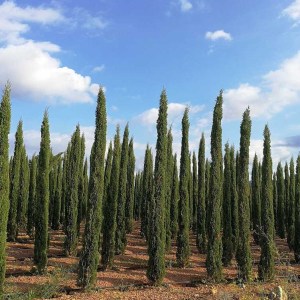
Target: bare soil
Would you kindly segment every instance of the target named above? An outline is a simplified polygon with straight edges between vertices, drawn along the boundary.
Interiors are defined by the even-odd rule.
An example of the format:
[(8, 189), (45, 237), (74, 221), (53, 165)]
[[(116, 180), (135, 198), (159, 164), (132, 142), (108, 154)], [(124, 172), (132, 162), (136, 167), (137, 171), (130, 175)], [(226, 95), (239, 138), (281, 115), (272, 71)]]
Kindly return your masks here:
[(65, 299), (149, 299), (264, 299), (279, 285), (284, 289), (291, 299), (300, 299), (300, 265), (294, 264), (293, 253), (289, 251), (286, 241), (278, 238), (276, 242), (278, 253), (276, 260), (276, 276), (273, 282), (263, 283), (255, 281), (260, 253), (260, 249), (252, 241), (253, 269), (253, 282), (243, 285), (236, 282), (238, 270), (235, 260), (230, 267), (224, 268), (224, 284), (214, 284), (207, 281), (205, 265), (205, 255), (199, 254), (196, 248), (194, 234), (190, 235), (191, 254), (189, 267), (182, 269), (176, 267), (176, 246), (173, 242), (171, 253), (166, 255), (166, 274), (163, 286), (155, 287), (149, 285), (146, 276), (147, 263), (148, 257), (146, 243), (139, 233), (139, 223), (135, 222), (133, 234), (126, 235), (128, 242), (124, 255), (116, 256), (114, 269), (103, 272), (99, 268), (96, 290), (82, 292), (76, 285), (76, 273), (78, 261), (78, 257), (65, 257), (63, 253), (63, 245), (64, 235), (62, 231), (51, 231), (48, 266), (48, 273), (42, 276), (32, 274), (33, 266), (33, 240), (24, 234), (20, 235), (17, 243), (7, 243), (7, 256), (6, 293), (14, 295), (7, 299), (28, 299), (25, 293), (33, 290), (32, 294), (38, 294), (40, 298)]

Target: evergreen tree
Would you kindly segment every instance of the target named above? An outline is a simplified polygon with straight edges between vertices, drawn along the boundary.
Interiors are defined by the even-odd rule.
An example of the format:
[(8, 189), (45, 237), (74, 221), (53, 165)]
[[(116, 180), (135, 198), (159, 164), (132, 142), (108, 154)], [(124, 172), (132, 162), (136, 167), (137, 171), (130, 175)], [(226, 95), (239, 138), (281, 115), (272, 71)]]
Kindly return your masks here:
[[(107, 154), (105, 165), (104, 182), (104, 191), (102, 203), (103, 207), (103, 212), (104, 212), (106, 204), (107, 198), (108, 200), (109, 194), (110, 184), (112, 167), (113, 153), (113, 146), (112, 141), (110, 141)], [(119, 125), (117, 128), (117, 132), (119, 132)], [(102, 226), (102, 232), (103, 230), (104, 226), (103, 228)]]
[(259, 274), (259, 278), (265, 281), (273, 279), (274, 275), (274, 252), (275, 248), (274, 239), (274, 219), (273, 210), (272, 203), (273, 205), (272, 170), (271, 146), (270, 133), (268, 126), (266, 124), (264, 131), (264, 144), (263, 151), (262, 174), (262, 215), (264, 219), (262, 223), (262, 233), (260, 241), (261, 247), (261, 254), (259, 266), (258, 270)]
[(287, 162), (286, 162), (284, 170), (284, 182), (285, 198), (284, 196), (285, 209), (284, 213), (285, 217), (285, 226), (286, 232), (288, 232), (289, 222), (288, 217), (289, 219), (289, 210), (290, 192), (290, 184), (289, 167)]
[[(274, 225), (274, 233), (276, 229), (277, 232), (278, 230), (278, 218), (277, 214), (278, 210), (278, 198), (277, 181), (277, 177), (276, 172), (274, 172), (272, 181), (273, 185), (273, 207)], [(264, 218), (262, 214), (262, 223)], [(273, 235), (275, 236), (275, 232)]]
[(23, 138), (23, 123), (21, 119), (18, 124), (17, 130), (15, 136), (15, 141), (14, 154), (12, 164), (11, 178), (10, 191), (10, 203), (8, 223), (7, 234), (8, 232), (8, 241), (15, 241), (17, 237), (18, 230), (17, 215), (18, 206), (20, 191), (20, 177), (22, 153), (24, 145)]
[(195, 152), (193, 152), (193, 160), (192, 158), (193, 164), (193, 173), (192, 171), (193, 179), (193, 189), (192, 193), (193, 199), (193, 213), (192, 224), (193, 232), (196, 233), (197, 231), (197, 219), (198, 201), (198, 176), (197, 165), (197, 161)]
[(300, 263), (300, 155), (298, 155), (296, 167), (295, 189), (296, 193), (295, 200), (295, 226), (294, 245), (294, 255), (296, 263)]
[[(207, 159), (206, 158), (205, 167), (205, 199), (206, 217), (206, 236), (207, 238), (207, 234), (209, 223), (209, 200), (210, 182), (210, 170), (211, 164), (209, 160)], [(207, 247), (207, 241), (206, 243), (206, 249)], [(207, 249), (206, 250), (207, 252)]]
[(228, 266), (230, 264), (233, 257), (233, 253), (234, 251), (232, 241), (233, 243), (232, 232), (232, 204), (231, 206), (232, 196), (231, 194), (232, 190), (232, 186), (231, 179), (232, 181), (231, 170), (231, 160), (230, 149), (228, 141), (225, 146), (224, 167), (223, 195), (223, 233), (222, 237), (223, 253), (222, 261), (224, 266)]
[(68, 153), (70, 150), (70, 145), (69, 143), (66, 151), (65, 151), (63, 159), (63, 163), (62, 178), (62, 187), (61, 204), (60, 221), (61, 225), (62, 223), (64, 228), (65, 226), (65, 213), (66, 195), (66, 187), (67, 173), (68, 157)]
[(253, 162), (252, 175), (251, 182), (252, 192), (251, 197), (252, 195), (252, 204), (253, 216), (252, 218), (254, 233), (253, 232), (254, 239), (257, 245), (259, 244), (259, 233), (261, 230), (261, 207), (260, 188), (261, 190), (260, 183), (260, 178), (259, 169), (258, 158), (256, 154), (255, 154)]
[(32, 237), (33, 237), (34, 228), (35, 224), (35, 216), (36, 196), (37, 175), (37, 158), (34, 154), (33, 156), (30, 163), (30, 179), (29, 190), (28, 205), (28, 209), (27, 216), (28, 214), (27, 230), (27, 234)]
[(61, 206), (62, 186), (62, 161), (60, 157), (59, 156), (57, 163), (56, 169), (57, 169), (56, 183), (55, 187), (56, 185), (54, 196), (53, 208), (52, 223), (52, 229), (57, 230), (59, 229), (60, 223)]
[(114, 261), (115, 251), (115, 241), (117, 222), (117, 204), (119, 192), (119, 184), (121, 152), (120, 147), (120, 130), (118, 125), (114, 139), (114, 148), (113, 153), (111, 173), (111, 177), (109, 181), (109, 185), (107, 191), (107, 198), (105, 202), (104, 210), (103, 231), (102, 255), (101, 260), (104, 271), (108, 267), (112, 267)]
[(283, 169), (280, 162), (279, 161), (277, 168), (277, 195), (278, 199), (277, 214), (277, 218), (278, 230), (277, 232), (280, 238), (285, 238), (285, 191), (284, 182)]
[(48, 114), (47, 110), (44, 114), (43, 120), (41, 128), (41, 136), (40, 149), (38, 161), (37, 186), (35, 229), (34, 257), (34, 261), (37, 267), (37, 271), (42, 274), (46, 269), (47, 261), (48, 239), (48, 228), (49, 198), (49, 184), (50, 162), (50, 138), (49, 125)]
[(102, 219), (102, 202), (104, 186), (104, 165), (106, 145), (106, 132), (107, 128), (106, 103), (104, 92), (101, 87), (98, 94), (96, 113), (96, 123), (94, 143), (90, 159), (89, 195), (88, 202), (83, 246), (79, 263), (78, 280), (78, 285), (85, 288), (94, 285), (96, 279), (97, 269), (99, 261), (99, 236), (101, 231)]
[(128, 124), (127, 124), (124, 131), (122, 144), (121, 157), (120, 165), (119, 190), (117, 210), (117, 224), (116, 233), (115, 250), (116, 254), (122, 254), (124, 253), (127, 241), (126, 238), (125, 215), (126, 193), (127, 178), (128, 158), (128, 152), (129, 146), (128, 141), (129, 133)]
[(288, 215), (289, 215), (288, 219), (288, 223), (287, 240), (290, 250), (292, 250), (294, 246), (295, 228), (295, 171), (294, 162), (293, 158), (291, 158), (290, 163), (290, 191), (289, 196), (290, 194), (288, 209), (289, 207)]
[(129, 143), (128, 163), (127, 174), (127, 185), (125, 213), (125, 217), (126, 233), (131, 233), (133, 229), (133, 215), (134, 195), (134, 183), (135, 177), (134, 179), (135, 167), (135, 158), (133, 144), (133, 140), (132, 137)]
[(134, 219), (136, 220), (140, 220), (141, 218), (141, 207), (142, 191), (142, 172), (140, 171), (136, 174), (135, 178), (135, 182), (134, 201)]
[(161, 94), (159, 111), (157, 123), (157, 135), (156, 152), (154, 176), (154, 182), (153, 195), (149, 211), (152, 218), (150, 218), (149, 231), (148, 248), (149, 258), (148, 263), (147, 276), (151, 283), (157, 285), (162, 282), (165, 274), (165, 242), (166, 238), (165, 227), (165, 206), (166, 184), (166, 173), (167, 151), (167, 109), (168, 107), (166, 91), (164, 89)]
[(206, 253), (207, 248), (206, 225), (206, 202), (205, 197), (206, 199), (205, 182), (205, 138), (203, 132), (200, 141), (198, 156), (198, 197), (197, 220), (197, 232), (196, 241), (197, 247), (200, 253)]
[(173, 150), (172, 146), (173, 140), (172, 132), (170, 127), (168, 131), (167, 140), (167, 155), (166, 176), (166, 199), (165, 206), (166, 204), (165, 210), (166, 214), (165, 216), (166, 238), (166, 244), (165, 249), (167, 253), (170, 250), (171, 246), (171, 235), (172, 237), (171, 228), (171, 203), (172, 185), (173, 175), (172, 177), (173, 167)]
[(213, 121), (211, 135), (211, 165), (210, 173), (208, 213), (207, 223), (208, 243), (208, 248), (206, 261), (206, 265), (208, 276), (214, 280), (217, 281), (221, 280), (222, 276), (222, 249), (221, 226), (221, 209), (222, 187), (222, 128), (221, 124), (222, 118), (222, 107), (223, 103), (222, 90), (216, 100), (213, 115)]
[(173, 159), (173, 173), (172, 171), (173, 176), (172, 181), (171, 202), (170, 212), (171, 222), (171, 226), (170, 224), (171, 230), (171, 237), (173, 240), (176, 236), (177, 238), (178, 228), (178, 212), (179, 192), (178, 169), (177, 164), (177, 156), (178, 155), (174, 154)]
[(10, 86), (11, 85), (7, 84), (4, 89), (0, 106), (0, 167), (0, 205), (1, 209), (0, 218), (0, 299), (3, 292), (3, 286), (5, 277), (6, 263), (6, 256), (5, 251), (6, 245), (7, 225), (9, 209), (9, 138), (11, 115), (10, 92)]
[(177, 251), (176, 253), (177, 263), (179, 267), (186, 267), (189, 262), (190, 251), (189, 244), (189, 203), (188, 201), (189, 197), (189, 193), (188, 186), (190, 174), (189, 157), (189, 129), (188, 108), (186, 108), (184, 114), (182, 121), (182, 140), (181, 147), (180, 170), (179, 190), (178, 217), (178, 221), (179, 229), (178, 227), (177, 246)]
[(89, 179), (88, 177), (88, 167), (87, 158), (86, 158), (84, 163), (83, 174), (83, 189), (82, 194), (83, 192), (82, 199), (83, 203), (82, 204), (82, 217), (85, 221), (86, 217), (87, 208), (88, 196)]

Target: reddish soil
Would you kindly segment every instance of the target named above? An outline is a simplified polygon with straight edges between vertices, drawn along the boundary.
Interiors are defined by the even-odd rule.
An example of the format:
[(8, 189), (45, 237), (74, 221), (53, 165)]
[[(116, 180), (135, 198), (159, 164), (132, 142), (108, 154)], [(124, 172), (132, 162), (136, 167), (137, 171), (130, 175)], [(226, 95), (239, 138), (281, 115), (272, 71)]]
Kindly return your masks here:
[[(293, 254), (289, 250), (285, 240), (276, 239), (278, 254), (276, 261), (276, 279), (270, 283), (264, 283), (254, 282), (243, 285), (236, 284), (234, 279), (237, 275), (237, 268), (235, 260), (230, 267), (223, 269), (225, 282), (221, 284), (213, 284), (206, 282), (205, 255), (199, 254), (195, 246), (195, 237), (191, 235), (191, 248), (190, 267), (183, 269), (176, 268), (176, 245), (172, 244), (172, 250), (166, 257), (167, 268), (163, 287), (149, 287), (146, 276), (147, 258), (148, 260), (146, 242), (139, 236), (139, 224), (135, 223), (135, 231), (127, 236), (128, 244), (124, 255), (116, 256), (114, 269), (103, 272), (99, 270), (96, 290), (84, 293), (76, 287), (76, 270), (78, 262), (78, 257), (64, 257), (62, 248), (64, 236), (62, 231), (51, 231), (51, 239), (49, 251), (48, 274), (43, 276), (31, 275), (33, 264), (33, 240), (25, 235), (20, 235), (18, 243), (8, 243), (7, 252), (7, 258), (6, 293), (25, 293), (31, 290), (40, 291), (40, 297), (47, 299), (47, 295), (56, 294), (55, 299), (161, 299), (261, 299), (267, 296), (279, 284), (288, 294), (291, 299), (300, 299), (300, 265), (293, 264)], [(254, 279), (257, 275), (257, 268), (260, 252), (259, 247), (252, 243)]]

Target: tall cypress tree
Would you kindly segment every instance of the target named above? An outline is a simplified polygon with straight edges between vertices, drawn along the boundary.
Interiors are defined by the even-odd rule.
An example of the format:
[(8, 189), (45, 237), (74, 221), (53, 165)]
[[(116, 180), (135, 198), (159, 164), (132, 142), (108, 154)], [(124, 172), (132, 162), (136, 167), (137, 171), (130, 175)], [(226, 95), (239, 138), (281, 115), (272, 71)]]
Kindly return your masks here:
[[(205, 167), (205, 198), (206, 216), (206, 235), (207, 235), (209, 223), (209, 202), (210, 180), (210, 170), (211, 164), (209, 160), (207, 159), (206, 158)], [(207, 244), (206, 247), (207, 248)], [(207, 249), (205, 250), (207, 251)]]
[(192, 228), (194, 233), (198, 232), (197, 231), (197, 214), (198, 206), (198, 180), (197, 161), (195, 152), (193, 152), (193, 159), (192, 157), (193, 165), (193, 170), (192, 174), (193, 178), (193, 189), (192, 193), (193, 199), (193, 209)]
[(15, 136), (15, 141), (14, 154), (12, 164), (11, 178), (10, 191), (10, 203), (8, 223), (8, 229), (7, 227), (8, 235), (8, 241), (14, 241), (17, 237), (18, 227), (17, 218), (17, 214), (20, 191), (20, 175), (22, 159), (22, 153), (24, 145), (23, 138), (23, 123), (21, 119), (18, 124), (17, 130)]
[(166, 214), (165, 216), (166, 238), (166, 252), (170, 251), (171, 245), (171, 214), (170, 216), (171, 208), (171, 201), (172, 185), (173, 175), (172, 177), (173, 167), (173, 150), (172, 146), (173, 140), (172, 132), (170, 127), (168, 131), (167, 140), (167, 155), (166, 176), (166, 205), (165, 210)]
[(223, 195), (223, 233), (222, 237), (223, 253), (222, 261), (224, 266), (228, 266), (231, 262), (233, 255), (234, 251), (232, 241), (233, 243), (232, 232), (232, 206), (231, 204), (232, 198), (231, 194), (232, 190), (231, 164), (230, 149), (228, 141), (225, 146), (224, 167)]
[(165, 274), (165, 242), (166, 238), (165, 227), (165, 205), (166, 183), (166, 172), (167, 150), (167, 109), (168, 107), (166, 91), (164, 89), (161, 94), (159, 112), (157, 122), (157, 135), (156, 152), (154, 178), (154, 188), (152, 200), (150, 204), (150, 213), (152, 217), (150, 220), (149, 229), (148, 250), (149, 256), (147, 274), (148, 279), (154, 284), (157, 285), (162, 282)]
[(70, 145), (69, 143), (66, 151), (65, 151), (63, 159), (63, 163), (62, 178), (62, 187), (61, 204), (60, 221), (61, 225), (62, 223), (64, 228), (65, 226), (65, 212), (66, 194), (66, 182), (67, 178), (68, 160), (68, 153), (70, 150)]
[(264, 219), (262, 223), (262, 232), (260, 244), (261, 244), (261, 254), (259, 266), (258, 270), (260, 279), (264, 280), (264, 281), (273, 279), (274, 275), (274, 256), (275, 252), (274, 235), (274, 226), (273, 203), (272, 172), (271, 144), (270, 136), (270, 132), (268, 127), (266, 124), (264, 131), (264, 144), (263, 151), (262, 174), (262, 216), (264, 216)]
[(174, 154), (173, 159), (173, 170), (172, 174), (173, 174), (172, 182), (171, 203), (170, 211), (171, 223), (170, 228), (171, 226), (171, 237), (173, 240), (176, 236), (177, 238), (178, 228), (178, 212), (179, 192), (178, 169), (177, 164), (177, 156), (178, 155)]
[(0, 106), (0, 164), (1, 168), (0, 175), (0, 205), (1, 209), (0, 218), (0, 299), (3, 292), (3, 285), (5, 277), (6, 263), (6, 257), (5, 252), (6, 244), (7, 226), (9, 207), (9, 138), (11, 115), (10, 92), (10, 86), (11, 85), (7, 84), (4, 89)]
[(205, 138), (203, 132), (200, 141), (198, 156), (198, 197), (197, 220), (197, 234), (196, 239), (197, 247), (200, 253), (206, 253), (207, 246), (206, 227), (206, 202), (205, 197), (206, 199), (205, 182)]
[(285, 163), (284, 174), (284, 180), (285, 198), (284, 200), (285, 204), (285, 209), (284, 214), (285, 212), (285, 224), (286, 232), (288, 232), (289, 222), (288, 217), (289, 219), (289, 209), (290, 191), (290, 182), (289, 169), (288, 162)]
[(289, 196), (290, 194), (288, 209), (289, 207), (288, 216), (289, 214), (288, 221), (288, 225), (287, 240), (290, 250), (292, 250), (294, 246), (295, 228), (295, 171), (294, 162), (293, 158), (291, 158), (290, 163), (290, 191)]
[(189, 262), (190, 251), (189, 244), (189, 192), (188, 187), (190, 173), (189, 156), (189, 129), (188, 108), (186, 108), (183, 116), (182, 123), (182, 140), (181, 147), (180, 170), (179, 190), (178, 219), (178, 225), (179, 225), (177, 241), (177, 251), (176, 253), (177, 263), (179, 267), (186, 267)]
[(52, 221), (52, 229), (57, 230), (59, 229), (60, 223), (61, 204), (62, 190), (62, 161), (60, 157), (59, 157), (57, 161), (57, 167), (56, 165), (57, 171), (56, 182), (56, 186), (54, 194), (53, 210)]
[(114, 139), (114, 146), (112, 164), (111, 172), (111, 176), (107, 192), (107, 198), (105, 202), (104, 209), (103, 232), (102, 255), (101, 260), (104, 271), (108, 267), (112, 267), (114, 261), (115, 251), (115, 239), (117, 223), (117, 204), (119, 192), (119, 184), (121, 152), (120, 147), (120, 130), (118, 125)]
[(296, 192), (295, 201), (295, 226), (294, 245), (294, 255), (296, 263), (300, 263), (300, 155), (298, 155), (296, 167), (296, 171), (295, 188)]
[(34, 222), (35, 218), (36, 195), (37, 175), (37, 158), (34, 154), (33, 156), (30, 163), (30, 177), (29, 192), (28, 205), (28, 209), (27, 216), (28, 214), (27, 230), (27, 234), (32, 237), (33, 235), (34, 228), (35, 224)]
[(221, 124), (222, 120), (222, 107), (223, 103), (222, 90), (216, 100), (213, 115), (213, 121), (211, 133), (211, 157), (210, 182), (208, 210), (208, 219), (207, 217), (208, 225), (207, 227), (208, 231), (208, 248), (206, 262), (207, 273), (210, 278), (216, 281), (222, 280), (222, 249), (221, 226), (221, 209), (222, 187), (222, 128)]
[[(107, 201), (109, 194), (110, 184), (112, 167), (113, 153), (113, 146), (111, 141), (110, 141), (107, 154), (105, 165), (104, 182), (104, 189), (102, 205), (103, 205), (103, 212), (105, 209), (106, 201)], [(119, 133), (119, 125), (117, 128), (117, 129)], [(102, 229), (103, 231), (103, 228)]]
[(125, 221), (126, 231), (127, 233), (131, 233), (133, 229), (133, 216), (134, 194), (134, 183), (135, 177), (134, 179), (135, 167), (135, 158), (133, 144), (133, 138), (131, 138), (129, 144), (128, 162), (127, 175), (127, 187), (126, 196), (125, 217)]
[(239, 237), (237, 253), (236, 258), (238, 263), (239, 269), (239, 275), (244, 281), (249, 281), (251, 277), (252, 265), (251, 259), (250, 238), (250, 208), (249, 201), (250, 197), (249, 182), (249, 152), (251, 129), (250, 109), (248, 107), (243, 115), (243, 118), (240, 129), (240, 150), (239, 173), (238, 187), (239, 203)]
[(34, 258), (34, 261), (37, 267), (37, 271), (42, 274), (46, 269), (47, 261), (48, 239), (48, 228), (49, 198), (49, 184), (50, 162), (50, 138), (49, 125), (48, 114), (47, 110), (44, 114), (43, 120), (41, 128), (41, 139), (39, 156), (38, 161), (37, 188), (35, 228)]
[(119, 190), (117, 210), (117, 224), (116, 233), (115, 250), (116, 254), (122, 254), (124, 253), (127, 241), (126, 238), (125, 215), (126, 193), (127, 179), (128, 157), (128, 151), (129, 147), (128, 143), (129, 133), (128, 124), (127, 124), (124, 131), (122, 144), (121, 157), (120, 165)]
[(277, 174), (276, 172), (277, 178), (277, 194), (278, 198), (277, 215), (277, 223), (278, 225), (277, 232), (280, 238), (285, 238), (285, 189), (284, 182), (283, 169), (281, 164), (279, 161), (277, 168)]
[(78, 286), (87, 287), (94, 285), (96, 279), (97, 269), (99, 261), (99, 236), (101, 231), (102, 219), (102, 202), (104, 186), (104, 162), (106, 146), (106, 133), (107, 127), (106, 102), (104, 92), (101, 87), (98, 94), (96, 113), (96, 124), (94, 142), (90, 160), (89, 196), (88, 201), (83, 247), (79, 263), (78, 280)]
[[(277, 215), (278, 209), (278, 198), (277, 181), (277, 176), (275, 171), (273, 174), (272, 182), (273, 184), (273, 207), (274, 225), (274, 232), (277, 231), (278, 231), (278, 219)], [(263, 221), (263, 214), (262, 216), (262, 223)], [(276, 235), (274, 234), (273, 234), (274, 236)]]
[(261, 208), (260, 187), (260, 178), (259, 169), (258, 158), (256, 154), (256, 152), (254, 158), (253, 162), (252, 175), (251, 181), (252, 191), (251, 197), (252, 195), (252, 203), (253, 217), (252, 219), (254, 232), (253, 233), (254, 239), (257, 245), (259, 244), (259, 233), (261, 230)]

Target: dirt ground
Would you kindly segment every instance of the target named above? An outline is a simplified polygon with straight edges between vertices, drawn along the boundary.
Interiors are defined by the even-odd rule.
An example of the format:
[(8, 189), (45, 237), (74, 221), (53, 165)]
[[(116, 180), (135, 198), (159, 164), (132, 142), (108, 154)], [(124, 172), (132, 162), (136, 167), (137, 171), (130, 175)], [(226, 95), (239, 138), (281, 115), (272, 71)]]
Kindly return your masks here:
[[(274, 281), (269, 283), (262, 283), (254, 281), (248, 284), (237, 284), (235, 280), (238, 271), (235, 260), (229, 268), (224, 268), (224, 284), (214, 284), (207, 282), (205, 263), (205, 256), (198, 253), (195, 244), (195, 238), (192, 234), (190, 239), (191, 249), (190, 266), (183, 269), (176, 268), (176, 247), (173, 243), (172, 250), (166, 257), (166, 274), (163, 286), (159, 287), (150, 287), (146, 278), (147, 258), (148, 260), (146, 242), (139, 236), (139, 223), (135, 223), (135, 230), (127, 236), (128, 243), (124, 255), (116, 256), (114, 269), (103, 272), (99, 270), (96, 289), (89, 292), (81, 292), (76, 285), (76, 270), (78, 262), (78, 257), (64, 257), (62, 248), (64, 236), (62, 231), (51, 231), (48, 266), (48, 274), (43, 276), (32, 275), (33, 260), (33, 240), (24, 234), (19, 236), (18, 243), (8, 243), (7, 252), (7, 268), (5, 292), (12, 295), (6, 299), (33, 299), (34, 295), (44, 299), (50, 298), (55, 299), (135, 299), (249, 299), (267, 299), (269, 294), (279, 285), (288, 293), (290, 299), (300, 299), (300, 265), (293, 264), (293, 255), (288, 248), (285, 240), (276, 239), (278, 254), (276, 260), (276, 277)], [(257, 275), (257, 268), (260, 252), (259, 247), (252, 243), (254, 279)]]

